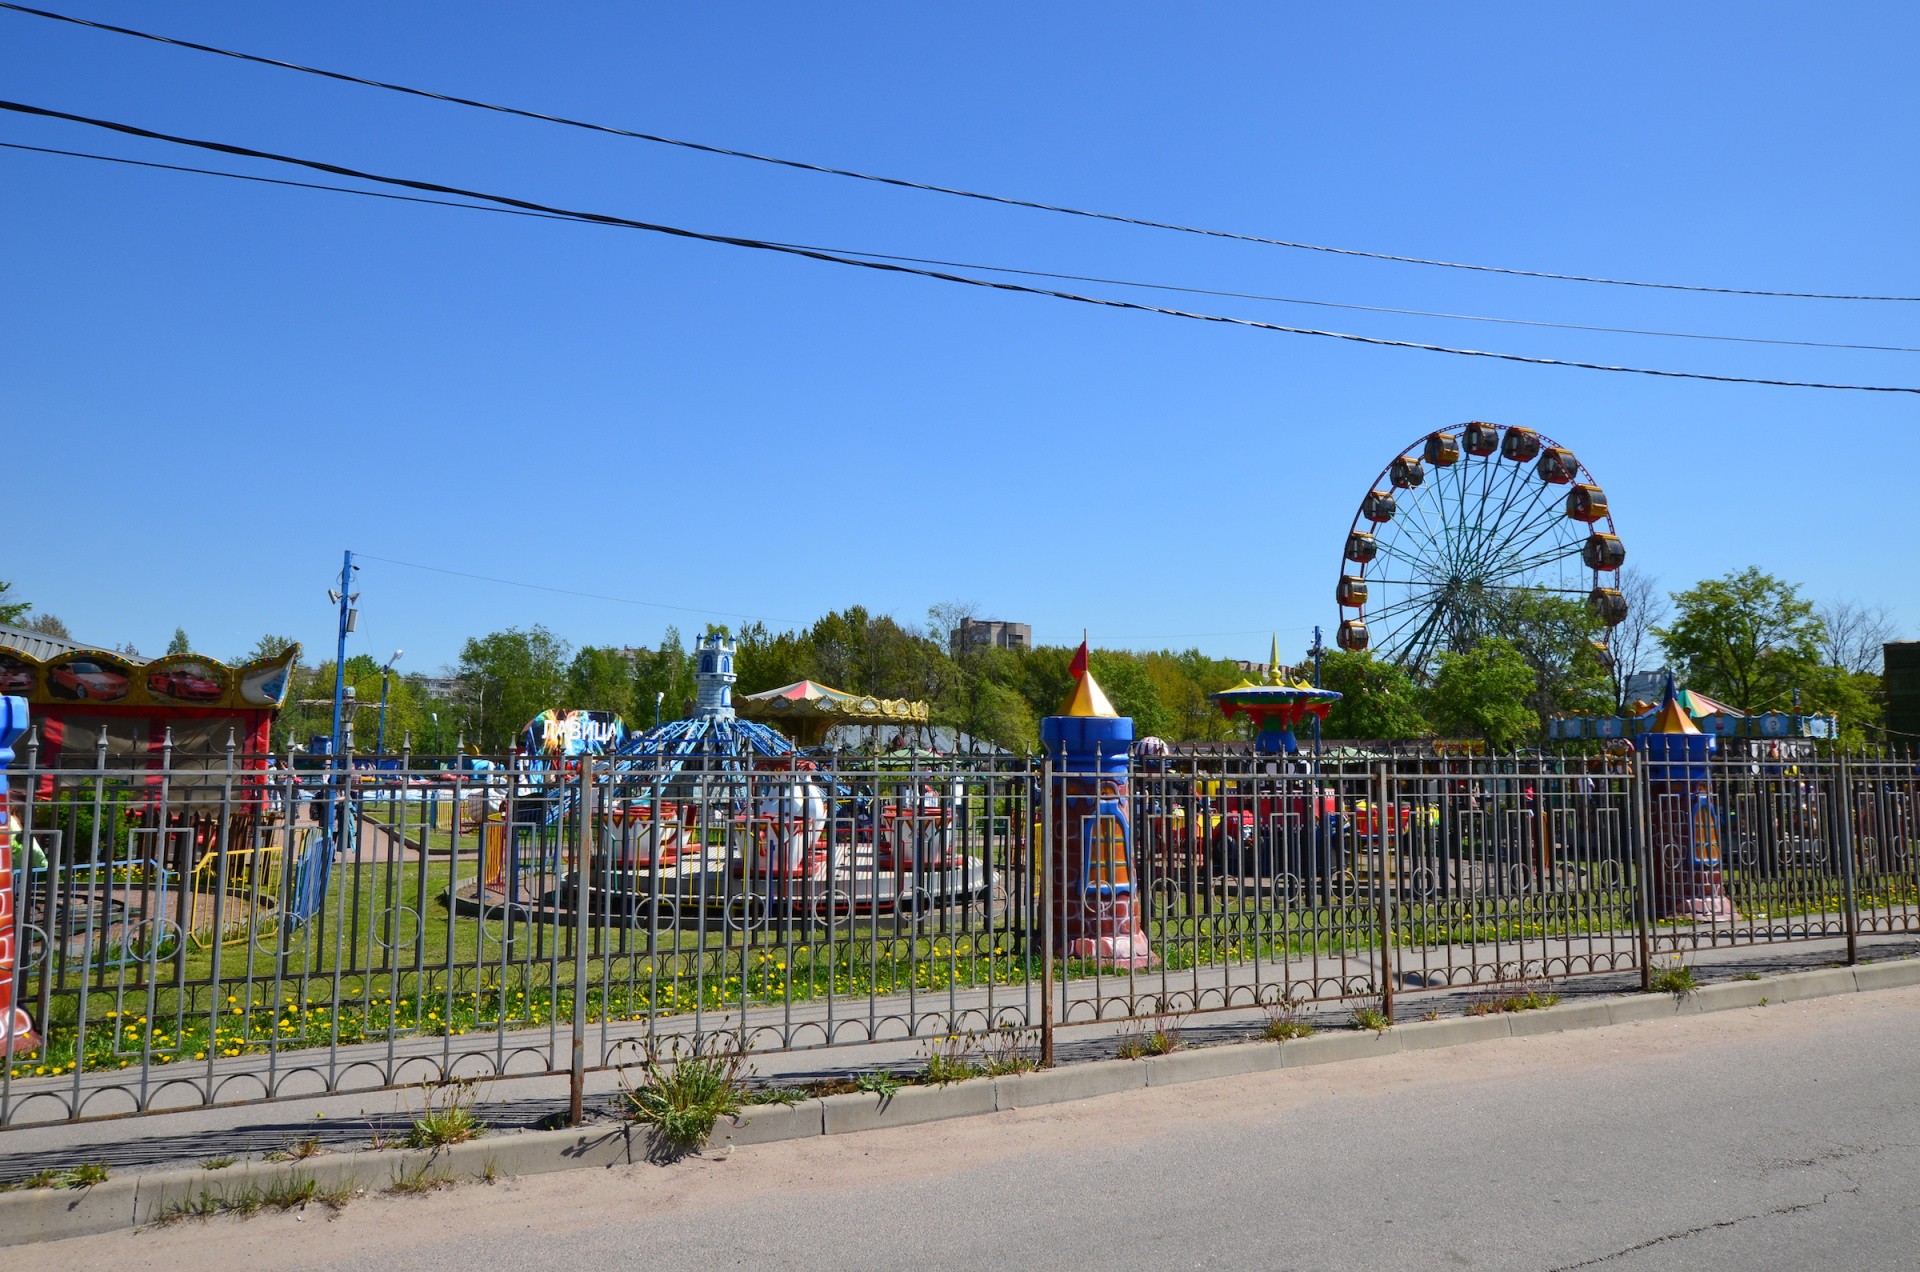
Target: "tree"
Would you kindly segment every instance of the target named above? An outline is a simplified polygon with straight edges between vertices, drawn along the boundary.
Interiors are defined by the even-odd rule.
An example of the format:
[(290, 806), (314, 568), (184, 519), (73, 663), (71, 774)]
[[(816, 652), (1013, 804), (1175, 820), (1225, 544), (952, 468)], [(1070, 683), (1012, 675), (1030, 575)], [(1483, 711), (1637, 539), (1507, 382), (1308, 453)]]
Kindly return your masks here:
[[(24, 629), (60, 639), (71, 640), (73, 635), (66, 624), (58, 617), (50, 613), (39, 613), (19, 624)], [(123, 647), (121, 652), (131, 652), (129, 647)]]
[(258, 639), (250, 651), (240, 656), (235, 662), (242, 664), (279, 658), (295, 647), (297, 642), (290, 637), (274, 634), (265, 634)]
[(1822, 626), (1821, 651), (1825, 665), (1853, 674), (1879, 675), (1882, 665), (1883, 645), (1894, 639), (1897, 629), (1891, 613), (1884, 605), (1871, 606), (1851, 601), (1835, 601), (1820, 606), (1817, 615)]
[(1811, 669), (1802, 680), (1799, 712), (1811, 714), (1826, 714), (1838, 717), (1839, 741), (1850, 748), (1883, 740), (1884, 702), (1884, 684), (1879, 674), (1868, 672), (1851, 672), (1836, 666), (1819, 666)]
[(13, 585), (10, 581), (0, 580), (0, 624), (16, 625), (22, 622), (32, 610), (31, 603), (9, 598)]
[(1481, 738), (1494, 750), (1511, 749), (1537, 733), (1538, 717), (1526, 700), (1536, 689), (1536, 673), (1519, 651), (1504, 638), (1489, 638), (1463, 650), (1443, 652), (1428, 695), (1430, 716), (1436, 729), (1447, 736)]
[(1785, 707), (1793, 689), (1818, 665), (1822, 627), (1811, 602), (1801, 598), (1796, 587), (1751, 566), (1745, 570), (1696, 584), (1693, 588), (1673, 594), (1676, 616), (1672, 624), (1654, 632), (1689, 687), (1714, 697), (1745, 713)]
[(1501, 603), (1500, 625), (1507, 640), (1534, 671), (1535, 685), (1527, 700), (1544, 732), (1549, 717), (1562, 714), (1603, 713), (1611, 709), (1614, 689), (1598, 644), (1604, 628), (1580, 600), (1536, 589), (1505, 593)]
[[(662, 722), (682, 719), (691, 708), (696, 694), (693, 660), (684, 648), (678, 628), (670, 625), (666, 628), (660, 643), (655, 649), (638, 651), (635, 656), (632, 696), (633, 707), (638, 718), (633, 722), (639, 727), (652, 727), (652, 716), (657, 704)], [(740, 668), (736, 657), (736, 674)]]
[(465, 642), (457, 669), (469, 692), (467, 734), (483, 751), (502, 752), (512, 747), (522, 729), (540, 712), (560, 705), (568, 689), (567, 671), (570, 649), (567, 643), (537, 624), (530, 631), (512, 629)]
[(583, 647), (575, 655), (567, 670), (567, 687), (563, 705), (570, 708), (613, 712), (625, 719), (631, 718), (634, 705), (635, 669), (623, 652), (609, 648)]
[(1423, 737), (1432, 733), (1419, 687), (1407, 671), (1394, 662), (1378, 659), (1371, 652), (1334, 650), (1322, 655), (1321, 686), (1342, 693), (1342, 698), (1332, 705), (1322, 729), (1323, 737), (1339, 739), (1401, 739)]
[(192, 652), (189, 639), (183, 628), (177, 626), (166, 650), (167, 655), (180, 655)]
[(1627, 705), (1626, 686), (1637, 673), (1656, 669), (1651, 665), (1660, 649), (1654, 631), (1667, 621), (1670, 610), (1667, 595), (1659, 589), (1657, 578), (1629, 565), (1620, 572), (1618, 587), (1629, 607), (1627, 617), (1612, 629), (1609, 640), (1609, 651), (1613, 661), (1610, 671), (1615, 710), (1623, 710)]

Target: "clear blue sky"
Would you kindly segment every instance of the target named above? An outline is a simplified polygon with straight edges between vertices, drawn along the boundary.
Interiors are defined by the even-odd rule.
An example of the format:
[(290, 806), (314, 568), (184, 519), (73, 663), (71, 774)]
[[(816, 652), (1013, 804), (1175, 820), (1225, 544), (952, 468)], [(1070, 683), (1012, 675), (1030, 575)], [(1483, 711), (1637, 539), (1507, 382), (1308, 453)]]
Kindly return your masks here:
[[(331, 654), (328, 584), (342, 550), (715, 612), (709, 615), (558, 596), (367, 562), (356, 648), (421, 671), (454, 659), (464, 636), (540, 621), (576, 643), (653, 643), (665, 626), (754, 614), (777, 626), (855, 602), (918, 623), (930, 603), (960, 599), (1034, 626), (1035, 638), (1262, 656), (1270, 628), (1293, 650), (1325, 622), (1351, 511), (1382, 464), (1423, 432), (1476, 417), (1537, 428), (1571, 445), (1608, 490), (1633, 562), (1675, 587), (1754, 563), (1827, 596), (1886, 603), (1920, 635), (1913, 502), (1920, 398), (1665, 381), (1362, 347), (1010, 296), (624, 231), (292, 191), (0, 150), (0, 408), (8, 520), (0, 576), (86, 639), (158, 651), (178, 624), (204, 653), (234, 655), (271, 630)], [(155, 5), (89, 0), (67, 12), (463, 95), (851, 168), (1275, 237), (1555, 271), (1775, 289), (1920, 295), (1920, 169), (1914, 162), (1920, 11), (1909, 5), (1043, 6), (491, 4)], [(537, 200), (739, 235), (1326, 300), (1619, 326), (1920, 347), (1920, 307), (1645, 292), (1354, 260), (1063, 218), (775, 169), (451, 107), (0, 12), (0, 79), (15, 100)], [(1175, 297), (1173, 303), (1301, 325), (1555, 357), (1783, 378), (1920, 385), (1920, 355), (1727, 345)], [(5, 116), (0, 140), (297, 176), (60, 123)]]

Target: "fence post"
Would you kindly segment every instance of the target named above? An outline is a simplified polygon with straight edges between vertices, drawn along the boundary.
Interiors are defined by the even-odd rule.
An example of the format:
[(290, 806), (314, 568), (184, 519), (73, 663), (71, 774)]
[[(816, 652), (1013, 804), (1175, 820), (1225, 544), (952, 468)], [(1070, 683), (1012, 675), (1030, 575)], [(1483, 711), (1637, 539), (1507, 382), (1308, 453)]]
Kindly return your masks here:
[(1389, 869), (1393, 852), (1395, 809), (1389, 804), (1387, 766), (1383, 763), (1376, 766), (1373, 818), (1375, 835), (1379, 848), (1378, 867), (1375, 873), (1379, 943), (1381, 1010), (1389, 1024), (1394, 1020), (1394, 978)]
[(1053, 791), (1053, 769), (1050, 755), (1043, 755), (1041, 767), (1042, 805), (1041, 832), (1030, 859), (1039, 872), (1041, 985), (1042, 991), (1040, 1030), (1040, 1066), (1044, 1069), (1054, 1066), (1054, 935), (1055, 931), (1053, 866), (1054, 842)]
[(591, 755), (581, 756), (579, 775), (580, 789), (578, 826), (573, 857), (574, 895), (574, 975), (570, 1062), (569, 1125), (577, 1127), (584, 1122), (585, 1043), (587, 984), (591, 909), (589, 899), (591, 874), (590, 861), (594, 819), (594, 761)]
[(1852, 823), (1853, 809), (1849, 766), (1844, 752), (1837, 765), (1838, 785), (1837, 798), (1838, 810), (1833, 819), (1837, 828), (1836, 845), (1842, 859), (1843, 900), (1846, 928), (1846, 962), (1848, 966), (1857, 965), (1860, 922), (1857, 882), (1857, 867)]
[(1652, 885), (1652, 850), (1647, 801), (1647, 788), (1642, 755), (1637, 748), (1629, 759), (1628, 794), (1632, 810), (1633, 865), (1634, 869), (1633, 907), (1636, 931), (1641, 992), (1652, 992), (1652, 947), (1650, 929), (1650, 889)]

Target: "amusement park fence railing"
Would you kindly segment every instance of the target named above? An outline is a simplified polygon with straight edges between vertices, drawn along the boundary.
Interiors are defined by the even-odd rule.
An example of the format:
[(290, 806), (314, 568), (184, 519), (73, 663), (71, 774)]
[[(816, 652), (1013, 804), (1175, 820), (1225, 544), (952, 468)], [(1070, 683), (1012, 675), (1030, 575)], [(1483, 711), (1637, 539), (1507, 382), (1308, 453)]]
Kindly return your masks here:
[(43, 764), (30, 741), (14, 768), (16, 993), (45, 1042), (0, 1066), (0, 1127), (509, 1074), (552, 1074), (579, 1090), (583, 1074), (680, 1048), (727, 1046), (762, 1052), (1005, 1032), (1050, 1044), (1058, 1026), (1346, 999), (1378, 1002), (1423, 989), (1638, 971), (1711, 948), (1920, 932), (1919, 786), (1912, 763), (1834, 755), (1787, 764), (1723, 755), (1683, 787), (1637, 756), (1426, 757), (1312, 762), (1224, 749), (1137, 763), (1096, 794), (1047, 759), (823, 756), (811, 767), (658, 767), (602, 757), (551, 769), (514, 756), (491, 767), (444, 768), (406, 758), (344, 778), (242, 753), (191, 765), (66, 755)]

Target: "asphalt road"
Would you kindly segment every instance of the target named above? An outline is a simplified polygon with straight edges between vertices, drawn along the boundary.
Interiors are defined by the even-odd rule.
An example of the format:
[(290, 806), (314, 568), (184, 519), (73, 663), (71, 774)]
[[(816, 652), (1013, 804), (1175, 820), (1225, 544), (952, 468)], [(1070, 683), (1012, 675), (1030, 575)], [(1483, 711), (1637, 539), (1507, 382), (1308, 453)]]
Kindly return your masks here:
[(21, 1252), (33, 1268), (259, 1270), (264, 1268), (417, 1270), (563, 1267), (575, 1272), (653, 1267), (947, 1268), (1578, 1269), (1906, 1269), (1920, 1264), (1920, 988), (1870, 993), (1151, 1090), (952, 1123), (740, 1149), (723, 1158), (472, 1185), (428, 1196), (361, 1198), (336, 1217), (321, 1209), (78, 1239)]

